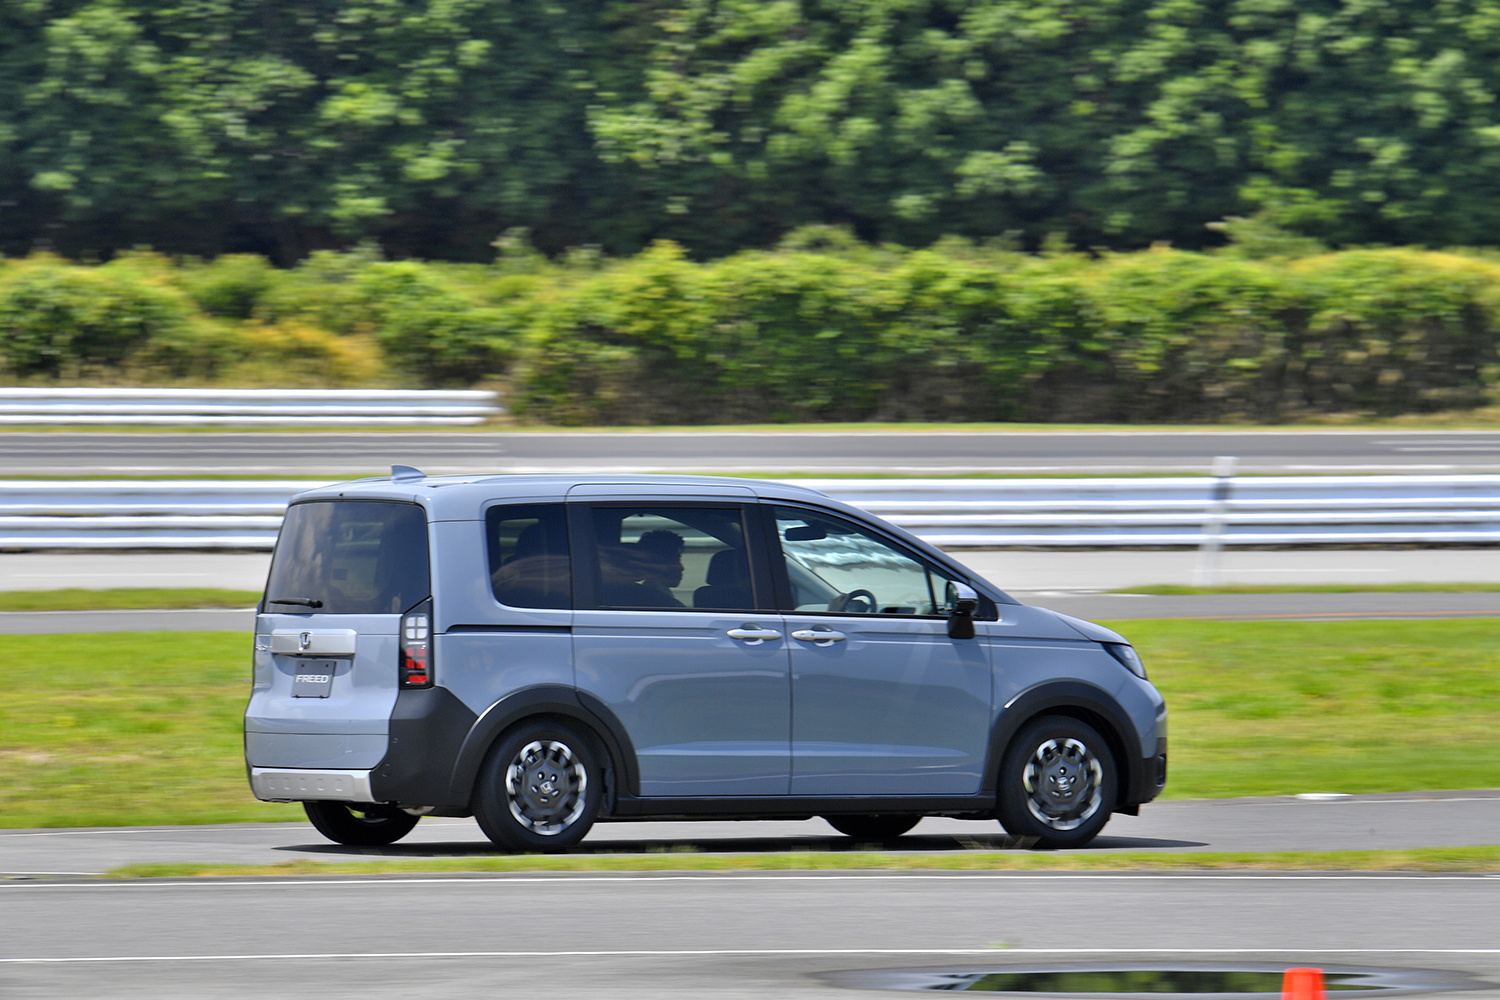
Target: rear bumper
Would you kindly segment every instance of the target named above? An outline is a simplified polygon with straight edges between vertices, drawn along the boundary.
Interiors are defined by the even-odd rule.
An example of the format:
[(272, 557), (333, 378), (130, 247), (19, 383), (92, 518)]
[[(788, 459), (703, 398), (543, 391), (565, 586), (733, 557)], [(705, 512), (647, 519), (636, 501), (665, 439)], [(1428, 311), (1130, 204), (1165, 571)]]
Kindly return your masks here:
[(264, 801), (281, 802), (320, 800), (372, 803), (376, 801), (370, 790), (370, 770), (322, 770), (250, 767), (249, 778), (252, 791), (257, 798)]

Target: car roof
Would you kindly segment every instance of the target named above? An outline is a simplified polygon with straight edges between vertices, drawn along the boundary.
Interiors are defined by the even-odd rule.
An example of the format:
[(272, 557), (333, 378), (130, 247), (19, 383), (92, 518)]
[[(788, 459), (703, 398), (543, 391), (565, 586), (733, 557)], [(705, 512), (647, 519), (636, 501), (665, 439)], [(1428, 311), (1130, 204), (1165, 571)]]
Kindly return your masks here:
[(319, 487), (295, 495), (293, 502), (320, 499), (408, 500), (425, 506), (434, 520), (464, 520), (478, 516), (478, 504), (491, 500), (562, 500), (571, 494), (597, 498), (674, 497), (704, 499), (761, 498), (831, 502), (824, 493), (791, 483), (718, 476), (619, 474), (514, 474), (423, 476), (413, 475), (378, 477)]

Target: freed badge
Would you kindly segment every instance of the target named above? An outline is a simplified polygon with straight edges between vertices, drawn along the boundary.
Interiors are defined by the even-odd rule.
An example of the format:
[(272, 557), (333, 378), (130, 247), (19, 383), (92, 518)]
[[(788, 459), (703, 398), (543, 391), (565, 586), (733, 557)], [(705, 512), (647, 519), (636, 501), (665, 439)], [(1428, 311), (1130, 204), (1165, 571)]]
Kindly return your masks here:
[(330, 659), (320, 659), (297, 662), (292, 691), (293, 697), (306, 697), (325, 698), (329, 697), (339, 661)]

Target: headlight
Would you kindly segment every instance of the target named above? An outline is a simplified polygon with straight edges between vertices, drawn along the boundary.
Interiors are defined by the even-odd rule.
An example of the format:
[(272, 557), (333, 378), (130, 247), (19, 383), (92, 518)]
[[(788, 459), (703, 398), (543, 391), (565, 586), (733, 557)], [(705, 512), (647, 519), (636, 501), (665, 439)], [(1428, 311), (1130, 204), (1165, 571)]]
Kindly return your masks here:
[(1124, 666), (1142, 679), (1147, 679), (1147, 672), (1138, 654), (1131, 645), (1121, 643), (1102, 643), (1103, 647)]

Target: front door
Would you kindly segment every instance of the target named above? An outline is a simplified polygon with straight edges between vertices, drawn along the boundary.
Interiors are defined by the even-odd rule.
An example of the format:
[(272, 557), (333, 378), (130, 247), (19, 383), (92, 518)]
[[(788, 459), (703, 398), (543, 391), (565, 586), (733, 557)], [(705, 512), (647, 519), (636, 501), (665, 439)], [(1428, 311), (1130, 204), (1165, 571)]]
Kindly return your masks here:
[(774, 518), (781, 552), (776, 570), (786, 570), (781, 584), (792, 667), (792, 794), (814, 796), (869, 795), (928, 796), (977, 794), (980, 789), (991, 720), (992, 679), (988, 648), (980, 639), (949, 639), (943, 602), (949, 577), (911, 551), (847, 519), (809, 508), (777, 505)]
[(687, 505), (596, 503), (579, 505), (574, 538), (580, 538), (580, 576), (588, 580), (574, 616), (573, 639), (576, 684), (608, 705), (625, 727), (637, 754), (642, 797), (786, 795), (790, 772), (790, 677), (784, 627), (767, 594), (765, 565), (740, 504)]

